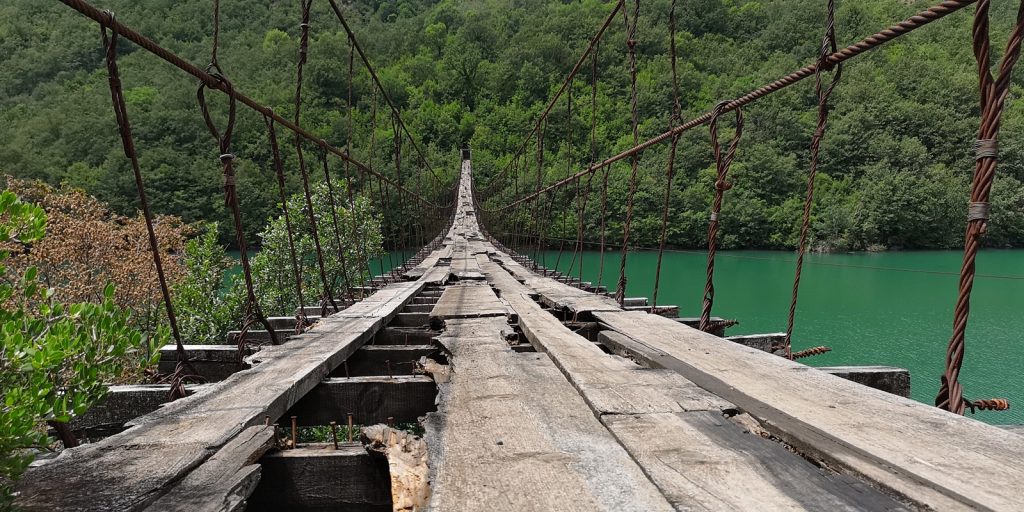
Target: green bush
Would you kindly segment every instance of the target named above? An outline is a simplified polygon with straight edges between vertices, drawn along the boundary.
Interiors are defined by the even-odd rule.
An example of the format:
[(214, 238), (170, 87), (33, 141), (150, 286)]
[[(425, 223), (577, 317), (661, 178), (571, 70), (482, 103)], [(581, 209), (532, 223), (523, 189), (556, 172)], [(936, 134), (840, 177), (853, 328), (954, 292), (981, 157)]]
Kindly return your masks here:
[(25, 250), (45, 236), (46, 217), (42, 208), (22, 202), (9, 190), (0, 194), (0, 394), (0, 509), (10, 506), (12, 485), (33, 459), (36, 451), (50, 446), (44, 422), (58, 426), (83, 413), (106, 394), (105, 382), (154, 363), (158, 356), (153, 339), (130, 327), (128, 314), (115, 305), (113, 284), (104, 289), (102, 302), (64, 305), (58, 302), (53, 291), (38, 280), (38, 270), (32, 266), (21, 275), (12, 275), (2, 263), (14, 251)]

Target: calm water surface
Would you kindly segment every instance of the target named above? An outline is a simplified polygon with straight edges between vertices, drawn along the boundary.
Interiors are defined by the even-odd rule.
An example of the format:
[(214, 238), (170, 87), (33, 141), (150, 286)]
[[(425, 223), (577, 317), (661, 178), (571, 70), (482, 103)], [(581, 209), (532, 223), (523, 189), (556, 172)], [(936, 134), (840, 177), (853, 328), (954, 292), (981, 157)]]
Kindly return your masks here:
[[(794, 350), (828, 344), (833, 352), (803, 360), (813, 366), (850, 365), (887, 365), (908, 368), (911, 373), (913, 399), (932, 404), (937, 393), (950, 333), (961, 255), (959, 251), (929, 251), (862, 254), (815, 254), (806, 256), (794, 334)], [(975, 283), (962, 377), (966, 396), (978, 398), (1005, 397), (1014, 405), (1009, 411), (979, 413), (974, 417), (990, 423), (1024, 423), (1024, 285), (1024, 251), (983, 251), (978, 258), (978, 277)], [(795, 255), (789, 252), (739, 251), (718, 253), (715, 276), (716, 294), (713, 315), (738, 319), (741, 323), (727, 331), (732, 335), (784, 331), (792, 285)], [(665, 252), (658, 303), (680, 305), (680, 316), (698, 316), (703, 292), (706, 258), (703, 252)], [(657, 255), (654, 251), (631, 252), (627, 260), (627, 297), (652, 296)], [(599, 252), (585, 252), (583, 259), (583, 277), (596, 283), (601, 260)], [(603, 284), (615, 284), (619, 266), (619, 252), (605, 255)], [(570, 267), (571, 251), (565, 252), (558, 266), (564, 272)], [(556, 251), (544, 253), (548, 266), (555, 266)]]

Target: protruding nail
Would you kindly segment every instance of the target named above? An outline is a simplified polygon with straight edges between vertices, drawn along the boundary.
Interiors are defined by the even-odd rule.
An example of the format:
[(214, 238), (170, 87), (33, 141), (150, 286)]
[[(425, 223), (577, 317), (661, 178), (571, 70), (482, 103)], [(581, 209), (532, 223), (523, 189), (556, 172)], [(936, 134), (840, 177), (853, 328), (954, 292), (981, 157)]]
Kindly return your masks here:
[(347, 363), (347, 359), (344, 363), (344, 367), (345, 373), (347, 379), (350, 378), (348, 362)]
[(385, 364), (387, 373), (389, 378), (393, 378), (390, 360), (385, 360)]
[(293, 449), (297, 447), (297, 416), (291, 416), (291, 435), (292, 447)]
[(339, 449), (337, 434), (337, 425), (335, 421), (331, 421), (329, 424), (331, 429), (332, 438), (335, 450)]
[(348, 442), (353, 442), (353, 416), (350, 412), (347, 416), (348, 428)]
[(394, 422), (394, 417), (387, 417), (387, 425), (390, 427), (394, 427), (395, 423)]

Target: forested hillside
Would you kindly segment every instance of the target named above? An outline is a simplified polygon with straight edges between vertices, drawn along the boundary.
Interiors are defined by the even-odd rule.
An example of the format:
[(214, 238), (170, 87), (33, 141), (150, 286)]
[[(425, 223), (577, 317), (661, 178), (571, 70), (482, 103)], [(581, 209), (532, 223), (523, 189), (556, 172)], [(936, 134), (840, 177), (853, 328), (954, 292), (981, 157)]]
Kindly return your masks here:
[[(822, 153), (813, 236), (818, 249), (945, 248), (961, 244), (978, 111), (977, 78), (970, 42), (970, 8), (849, 63), (833, 97), (833, 109)], [(454, 176), (460, 145), (471, 144), (481, 183), (501, 170), (613, 4), (608, 2), (533, 0), (425, 1), (360, 1), (347, 7), (351, 24), (388, 90), (437, 169)], [(124, 214), (136, 208), (133, 182), (117, 138), (96, 24), (54, 0), (6, 0), (0, 8), (0, 173), (81, 187)], [(824, 29), (825, 0), (680, 0), (679, 5), (679, 70), (684, 118), (692, 117), (813, 61)], [(119, 63), (154, 210), (189, 221), (225, 220), (216, 145), (204, 127), (195, 98), (196, 81), (125, 41)], [(795, 245), (816, 103), (810, 80), (746, 109), (747, 124), (723, 212), (722, 245), (729, 248), (790, 248)], [(237, 88), (289, 118), (292, 114), (300, 12), (297, 0), (222, 0), (221, 66)], [(303, 125), (339, 147), (347, 143), (348, 44), (326, 1), (314, 0)], [(212, 29), (209, 0), (96, 0), (124, 22), (195, 63), (208, 63)], [(666, 130), (672, 105), (667, 0), (642, 2), (638, 34), (638, 85), (642, 140)], [(680, 143), (668, 243), (687, 248), (703, 245), (714, 172), (707, 130), (693, 129)], [(988, 244), (998, 247), (1024, 246), (1024, 105), (1018, 85), (1007, 105)], [(622, 24), (617, 22), (600, 50), (596, 148), (601, 158), (631, 145), (626, 47)], [(247, 228), (255, 234), (274, 211), (276, 196), (263, 120), (248, 112), (240, 117), (234, 146)], [(545, 168), (549, 182), (590, 163), (590, 73), (583, 73), (574, 85), (571, 118), (563, 100), (548, 124), (548, 139), (562, 142), (546, 147)], [(838, 0), (837, 28), (840, 45), (848, 44), (935, 3), (930, 1)], [(658, 149), (644, 155), (633, 238), (639, 246), (657, 245), (666, 151)], [(352, 143), (356, 157), (369, 161), (374, 96), (365, 71), (354, 78), (356, 132)], [(374, 166), (388, 166), (392, 124), (383, 111), (376, 125)], [(1016, 5), (1001, 0), (993, 5), (995, 48), (1002, 48)], [(623, 218), (626, 179), (611, 179), (609, 218)], [(295, 171), (294, 154), (288, 151), (286, 166)], [(612, 172), (624, 176), (625, 163)]]

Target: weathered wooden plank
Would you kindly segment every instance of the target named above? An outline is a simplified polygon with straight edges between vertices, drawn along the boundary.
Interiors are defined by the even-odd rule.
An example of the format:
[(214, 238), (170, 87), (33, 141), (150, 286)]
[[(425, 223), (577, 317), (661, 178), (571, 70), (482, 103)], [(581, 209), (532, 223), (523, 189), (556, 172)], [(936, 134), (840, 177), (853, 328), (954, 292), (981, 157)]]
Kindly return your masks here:
[[(249, 367), (239, 357), (237, 345), (185, 345), (184, 347), (188, 361), (195, 374), (209, 382), (222, 381), (231, 375)], [(175, 345), (166, 345), (160, 349), (160, 358), (157, 370), (162, 373), (169, 374), (174, 372), (177, 364), (177, 351)], [(253, 353), (254, 349), (247, 350), (247, 355)]]
[(208, 461), (187, 476), (147, 509), (152, 511), (183, 512), (228, 512), (244, 510), (247, 498), (251, 495), (260, 479), (260, 466), (255, 462), (275, 445), (273, 426), (254, 426), (245, 430), (211, 457)]
[(355, 352), (341, 367), (337, 368), (331, 373), (332, 377), (387, 375), (412, 375), (415, 368), (415, 363), (423, 357), (443, 358), (443, 355), (439, 356), (440, 348), (434, 345), (395, 345), (365, 345)]
[[(319, 322), (315, 328), (283, 345), (269, 346), (247, 359), (254, 368), (234, 374), (205, 393), (177, 401), (130, 423), (134, 428), (89, 445), (65, 451), (58, 457), (29, 471), (18, 485), (18, 505), (25, 510), (129, 510), (145, 506), (165, 492), (176, 482), (249, 426), (261, 424), (266, 416), (279, 417), (365, 342), (414, 295), (427, 283), (422, 280), (414, 283), (396, 283), (374, 294), (369, 300)], [(92, 490), (87, 494), (65, 492), (68, 487)]]
[(411, 328), (383, 327), (374, 337), (373, 344), (377, 345), (386, 344), (409, 345), (422, 345), (431, 344), (433, 339), (438, 333), (436, 331), (420, 328)]
[(261, 459), (262, 478), (248, 505), (248, 512), (265, 512), (292, 511), (299, 512), (324, 511), (391, 512), (390, 479), (387, 461), (381, 456), (368, 454), (361, 444), (345, 443), (338, 450), (334, 450), (332, 445), (312, 445), (270, 453)]
[[(137, 417), (154, 411), (168, 401), (171, 385), (153, 384), (110, 386), (107, 395), (82, 415), (74, 418), (70, 424), (71, 428), (76, 431), (96, 432), (106, 435), (114, 434), (122, 430), (125, 424)], [(211, 385), (186, 385), (186, 393), (190, 395), (207, 390)]]
[(747, 432), (718, 413), (700, 410), (696, 412), (603, 416), (602, 421), (627, 449), (678, 510), (797, 510), (814, 511), (909, 510), (901, 504), (854, 478), (818, 468), (775, 442)]
[(942, 510), (968, 509), (1020, 510), (1020, 495), (1012, 490), (1024, 488), (1024, 468), (1015, 462), (1024, 457), (1024, 438), (974, 420), (943, 412), (933, 407), (847, 381), (806, 366), (696, 331), (669, 319), (632, 312), (594, 312), (596, 319), (648, 346), (649, 356), (760, 419), (768, 429), (807, 455), (860, 474), (919, 503)]
[(507, 310), (497, 297), (492, 289), (485, 284), (458, 283), (460, 284), (447, 287), (439, 300), (430, 313), (431, 318), (449, 319), (458, 318), (474, 318), (488, 316), (503, 316), (507, 314)]
[(325, 379), (286, 413), (285, 417), (296, 416), (299, 425), (304, 426), (326, 425), (333, 421), (343, 425), (347, 420), (347, 415), (352, 414), (354, 423), (365, 425), (388, 422), (389, 417), (400, 423), (413, 423), (428, 412), (436, 410), (437, 387), (431, 377), (420, 375), (404, 375), (395, 377), (369, 376)]
[(509, 328), (501, 316), (476, 319), (449, 319), (446, 331), (440, 339), (452, 353), (453, 374), (449, 383), (442, 385), (439, 412), (428, 414), (426, 436), (432, 468), (433, 494), (429, 509), (441, 511), (602, 510), (627, 511), (668, 511), (671, 506), (599, 422), (576, 392), (544, 354), (519, 354), (509, 351), (500, 331)]
[(489, 281), (509, 303), (518, 316), (520, 328), (531, 343), (549, 354), (554, 362), (582, 395), (595, 414), (632, 414), (656, 412), (679, 412), (691, 410), (718, 410), (732, 408), (731, 404), (703, 390), (674, 372), (644, 369), (629, 361), (605, 353), (591, 342), (570, 330), (530, 298), (530, 291), (495, 263), (483, 266)]
[(908, 398), (910, 397), (911, 387), (911, 376), (907, 369), (885, 366), (833, 366), (831, 367), (817, 367), (817, 369), (826, 373), (870, 387)]

